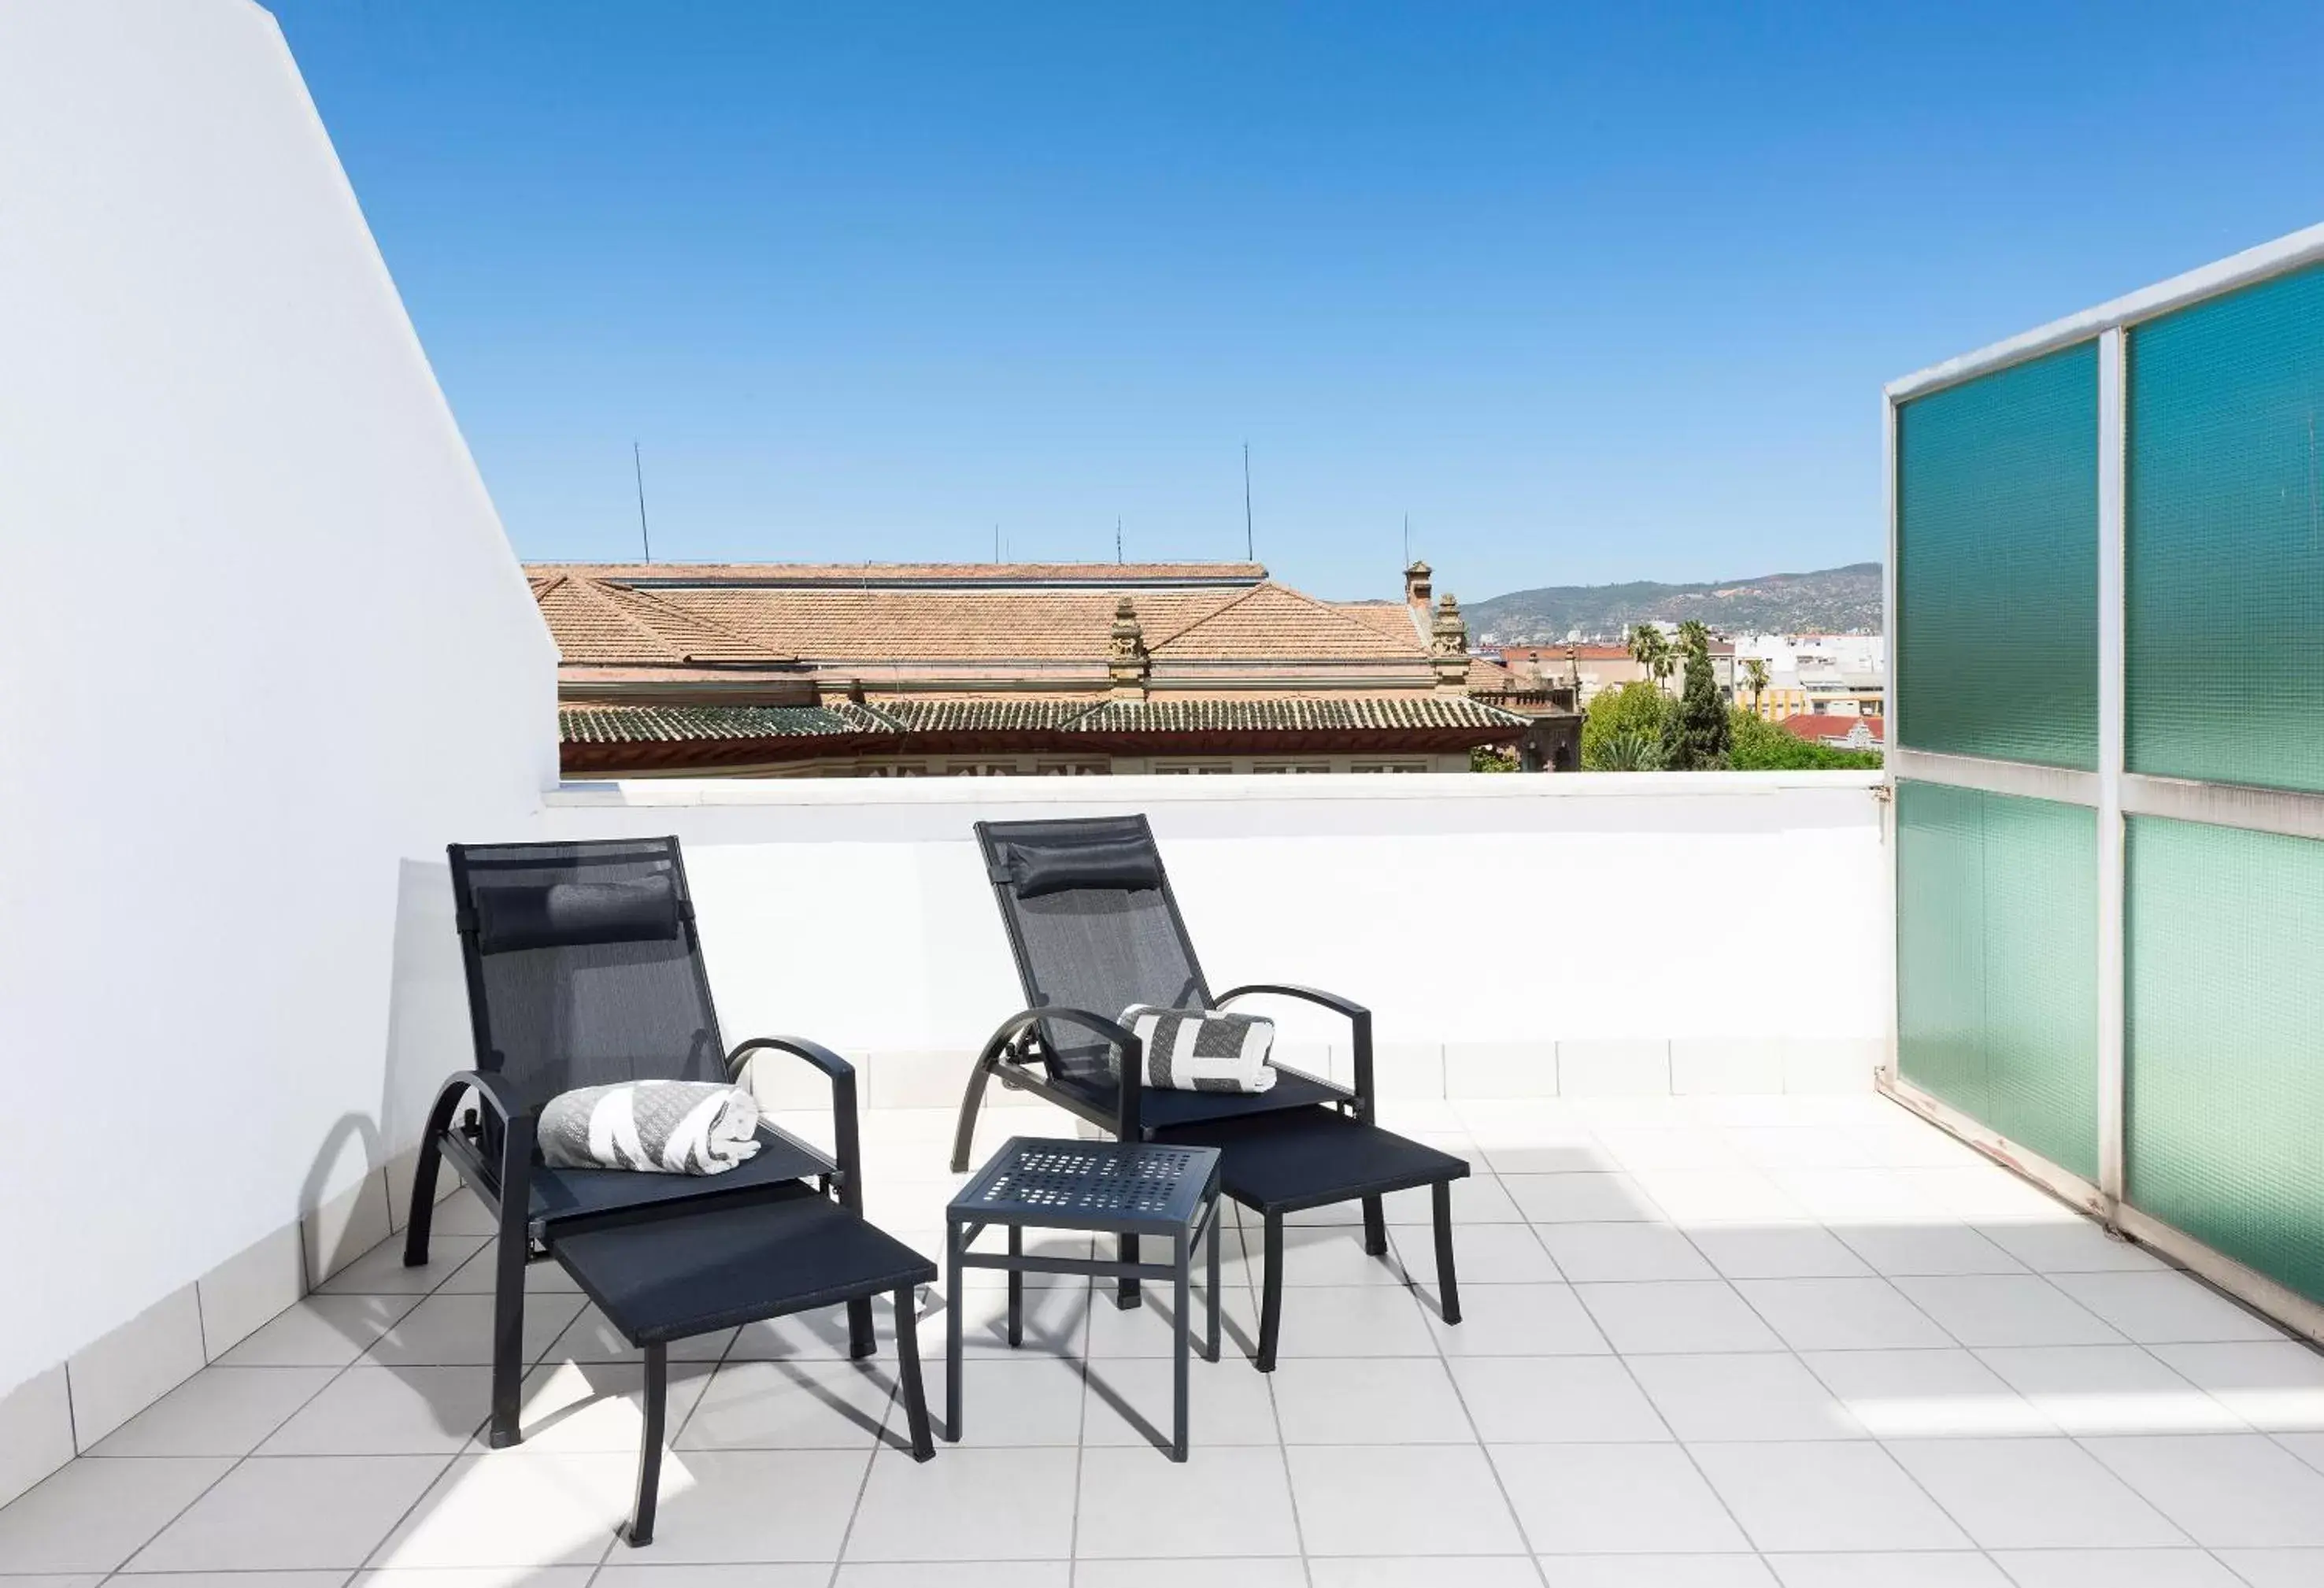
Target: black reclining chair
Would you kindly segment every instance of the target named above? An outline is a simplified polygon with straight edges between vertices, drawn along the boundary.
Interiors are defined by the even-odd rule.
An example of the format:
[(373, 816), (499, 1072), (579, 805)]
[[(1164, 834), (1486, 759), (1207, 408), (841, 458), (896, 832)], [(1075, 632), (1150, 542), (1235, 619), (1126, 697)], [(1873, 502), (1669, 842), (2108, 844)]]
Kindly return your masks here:
[[(1460, 1321), (1449, 1209), (1449, 1181), (1469, 1173), (1464, 1161), (1376, 1128), (1370, 1011), (1337, 994), (1286, 983), (1247, 983), (1213, 995), (1198, 965), (1146, 817), (1135, 816), (977, 824), (975, 829), (1016, 960), (1027, 1005), (992, 1033), (972, 1072), (955, 1130), (952, 1170), (966, 1171), (977, 1114), (990, 1077), (1034, 1094), (1126, 1140), (1153, 1140), (1222, 1149), (1222, 1186), (1230, 1196), (1262, 1214), (1266, 1242), (1259, 1366), (1273, 1369), (1280, 1318), (1282, 1220), (1287, 1212), (1360, 1199), (1366, 1253), (1388, 1254), (1383, 1195), (1425, 1185), (1434, 1187), (1441, 1311), (1449, 1323)], [(1350, 1023), (1351, 1088), (1275, 1061), (1277, 1084), (1259, 1094), (1144, 1088), (1141, 1045), (1118, 1017), (1132, 1004), (1219, 1010), (1243, 997), (1268, 994), (1301, 1000), (1332, 1011)], [(1118, 1305), (1138, 1305), (1137, 1280), (1120, 1280)], [(1135, 1237), (1122, 1238), (1122, 1260), (1136, 1261)]]
[[(862, 1197), (853, 1068), (830, 1049), (798, 1037), (760, 1037), (726, 1050), (718, 1029), (677, 838), (449, 846), (449, 855), (477, 1064), (446, 1081), (427, 1121), (414, 1179), (405, 1251), (407, 1266), (426, 1263), (439, 1161), (447, 1159), (497, 1219), (490, 1442), (495, 1448), (518, 1444), (525, 1265), (550, 1255), (560, 1237), (755, 1203), (827, 1196), (859, 1216)], [(836, 1157), (829, 1156), (762, 1121), (759, 1152), (730, 1171), (709, 1177), (549, 1167), (534, 1149), (538, 1113), (554, 1096), (576, 1087), (642, 1079), (727, 1082), (761, 1052), (788, 1053), (819, 1068), (833, 1085)], [(846, 1302), (852, 1357), (875, 1351), (871, 1299), (866, 1296)]]

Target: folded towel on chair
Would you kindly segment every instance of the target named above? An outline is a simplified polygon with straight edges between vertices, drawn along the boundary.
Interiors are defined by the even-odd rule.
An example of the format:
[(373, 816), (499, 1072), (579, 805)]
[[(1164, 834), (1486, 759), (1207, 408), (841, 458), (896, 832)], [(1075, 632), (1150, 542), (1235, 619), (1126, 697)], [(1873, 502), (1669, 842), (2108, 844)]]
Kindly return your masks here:
[(1134, 1004), (1122, 1012), (1121, 1020), (1139, 1039), (1144, 1052), (1144, 1084), (1148, 1086), (1194, 1091), (1256, 1094), (1269, 1090), (1277, 1076), (1268, 1061), (1274, 1034), (1274, 1022), (1263, 1017), (1199, 1010), (1173, 1010)]
[(542, 1108), (537, 1139), (545, 1163), (558, 1168), (595, 1168), (704, 1176), (729, 1171), (756, 1153), (760, 1112), (754, 1096), (742, 1087), (707, 1083), (641, 1081), (580, 1088), (555, 1096)]

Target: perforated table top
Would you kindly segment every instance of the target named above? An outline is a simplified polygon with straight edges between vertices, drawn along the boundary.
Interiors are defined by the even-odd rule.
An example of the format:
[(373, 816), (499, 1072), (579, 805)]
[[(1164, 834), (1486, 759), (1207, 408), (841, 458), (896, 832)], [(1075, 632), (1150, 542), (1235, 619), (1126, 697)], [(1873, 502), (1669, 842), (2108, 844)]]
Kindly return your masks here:
[(1213, 1148), (1014, 1137), (976, 1174), (949, 1205), (950, 1216), (960, 1220), (1071, 1230), (1167, 1232), (1193, 1225), (1215, 1186), (1220, 1154)]

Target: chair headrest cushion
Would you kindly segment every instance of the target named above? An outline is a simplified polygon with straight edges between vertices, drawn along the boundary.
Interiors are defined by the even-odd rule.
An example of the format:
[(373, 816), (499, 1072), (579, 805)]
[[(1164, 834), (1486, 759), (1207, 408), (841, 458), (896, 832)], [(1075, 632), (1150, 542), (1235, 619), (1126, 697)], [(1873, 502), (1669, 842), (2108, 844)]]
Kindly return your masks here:
[(1038, 848), (1012, 844), (1009, 854), (1010, 886), (1020, 900), (1074, 889), (1128, 891), (1152, 890), (1161, 887), (1163, 877), (1159, 857), (1150, 844), (1138, 841), (1119, 841), (1075, 845)]
[(486, 954), (527, 949), (676, 938), (679, 934), (679, 911), (673, 880), (667, 874), (622, 882), (479, 885), (475, 890), (480, 951)]

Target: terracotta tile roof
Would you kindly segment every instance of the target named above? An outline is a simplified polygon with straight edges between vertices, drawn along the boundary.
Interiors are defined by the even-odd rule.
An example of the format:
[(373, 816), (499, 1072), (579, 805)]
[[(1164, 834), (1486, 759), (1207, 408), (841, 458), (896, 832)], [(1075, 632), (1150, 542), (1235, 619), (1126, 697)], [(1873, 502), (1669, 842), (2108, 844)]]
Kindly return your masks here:
[(1517, 675), (1508, 669), (1492, 660), (1480, 657), (1471, 657), (1466, 684), (1473, 694), (1488, 695), (1515, 693), (1520, 688)]
[(1341, 698), (1298, 697), (1130, 701), (1106, 701), (1067, 725), (1072, 731), (1113, 733), (1286, 732), (1525, 726), (1531, 719), (1513, 712), (1461, 697), (1417, 696)]
[(1130, 595), (1155, 662), (1343, 663), (1390, 668), (1424, 665), (1428, 652), (1401, 606), (1328, 604), (1269, 581), (1239, 586), (1124, 588), (1109, 585), (899, 586), (854, 587), (840, 582), (782, 585), (705, 579), (689, 584), (630, 588), (614, 570), (602, 577), (581, 569), (534, 568), (531, 586), (567, 667), (597, 668), (795, 661), (811, 666), (1073, 664), (1089, 669), (1092, 685), (1101, 682), (1117, 598)]
[(1858, 716), (1798, 714), (1784, 717), (1779, 725), (1795, 736), (1816, 743), (1847, 736), (1859, 725), (1865, 726), (1875, 743), (1885, 743), (1885, 719), (1878, 716)]
[(782, 662), (792, 660), (788, 654), (753, 641), (713, 620), (655, 596), (597, 580), (558, 575), (530, 579), (535, 597), (566, 661), (605, 665)]
[(905, 731), (918, 734), (1013, 732), (1054, 729), (1091, 710), (1093, 699), (1002, 698), (881, 700), (872, 703), (872, 708)]
[(715, 583), (819, 587), (902, 587), (961, 585), (1115, 588), (1162, 582), (1244, 587), (1266, 579), (1267, 568), (1257, 563), (1176, 562), (1128, 564), (1084, 563), (870, 563), (828, 564), (735, 563), (528, 564), (528, 575), (548, 577), (560, 574), (615, 581), (635, 586), (669, 587)]
[(1174, 701), (971, 700), (892, 702), (873, 706), (844, 702), (812, 707), (733, 706), (614, 706), (563, 707), (559, 713), (560, 736), (566, 743), (616, 744), (951, 732), (1053, 732), (1111, 735), (1522, 728), (1529, 717), (1458, 696), (1406, 697), (1205, 699)]
[[(706, 586), (658, 592), (662, 599), (772, 650), (822, 662), (1081, 660), (1102, 667), (1119, 594), (1111, 589), (971, 589), (932, 590)], [(1156, 633), (1184, 627), (1239, 597), (1240, 591), (1147, 590), (1133, 594), (1150, 649)]]
[(1139, 604), (1149, 651), (1157, 659), (1241, 659), (1257, 656), (1311, 659), (1397, 660), (1426, 655), (1416, 636), (1408, 633), (1401, 643), (1392, 642), (1382, 628), (1350, 615), (1345, 609), (1271, 582), (1256, 586), (1175, 630), (1147, 618), (1144, 600)]
[(890, 725), (876, 715), (851, 703), (843, 702), (829, 706), (791, 707), (751, 706), (567, 706), (559, 709), (560, 739), (566, 743), (635, 743), (875, 734), (891, 732)]
[(1388, 640), (1425, 654), (1426, 645), (1411, 608), (1402, 602), (1372, 601), (1333, 603), (1338, 610), (1357, 621), (1373, 628)]

